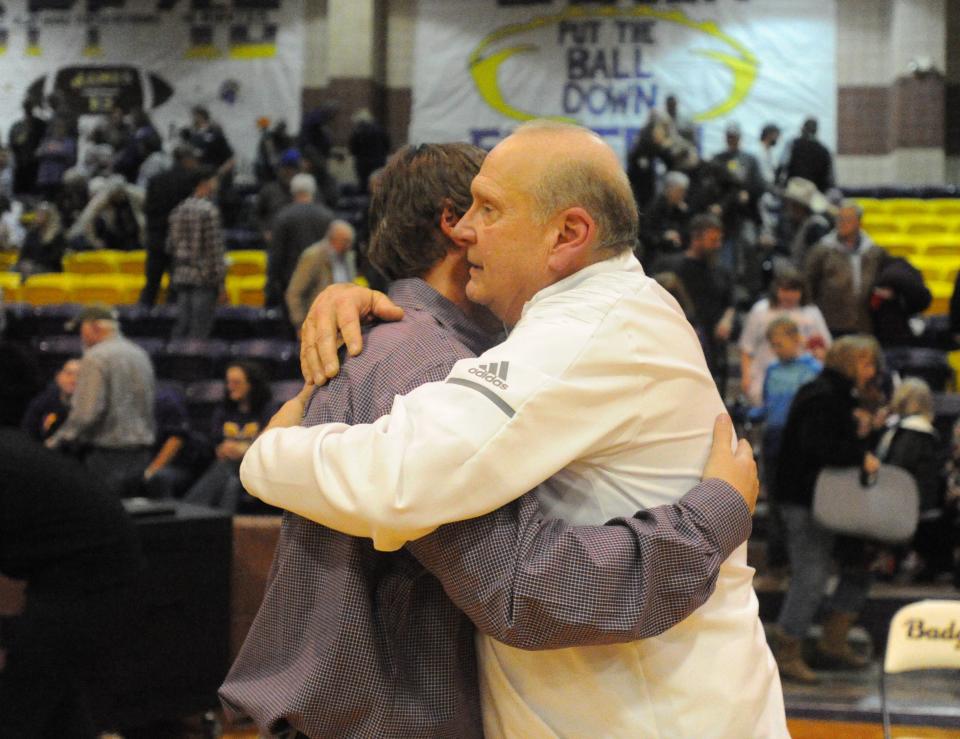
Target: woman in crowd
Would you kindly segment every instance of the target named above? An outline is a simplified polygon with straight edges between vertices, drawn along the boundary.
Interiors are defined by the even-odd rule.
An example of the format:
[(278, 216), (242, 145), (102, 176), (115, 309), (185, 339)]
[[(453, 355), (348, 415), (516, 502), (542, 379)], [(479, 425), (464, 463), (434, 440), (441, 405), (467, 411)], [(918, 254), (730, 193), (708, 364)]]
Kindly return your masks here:
[(788, 317), (796, 323), (806, 349), (811, 351), (817, 359), (822, 361), (824, 355), (813, 348), (826, 348), (831, 343), (831, 334), (818, 307), (806, 301), (803, 280), (796, 270), (785, 267), (778, 272), (772, 281), (769, 295), (753, 305), (746, 318), (739, 343), (741, 358), (741, 390), (752, 406), (761, 406), (765, 370), (776, 358), (766, 335), (767, 329), (772, 321), (782, 316)]
[(61, 225), (60, 215), (56, 207), (47, 201), (37, 206), (34, 219), (26, 234), (15, 269), (21, 274), (24, 280), (33, 274), (57, 272), (63, 272), (62, 261), (66, 247), (66, 241)]
[(868, 449), (867, 438), (873, 429), (872, 415), (860, 407), (860, 397), (877, 374), (880, 351), (876, 339), (862, 334), (840, 339), (827, 351), (823, 373), (800, 389), (793, 401), (783, 435), (776, 476), (777, 502), (787, 530), (791, 575), (789, 588), (770, 638), (782, 677), (810, 684), (819, 680), (800, 654), (802, 643), (822, 601), (835, 556), (842, 574), (828, 607), (818, 648), (823, 664), (849, 668), (864, 667), (868, 661), (849, 647), (846, 636), (867, 598), (870, 585), (869, 562), (863, 541), (840, 537), (819, 525), (812, 516), (813, 495), (819, 473), (826, 467), (861, 467), (871, 475), (879, 469), (879, 461)]
[(244, 494), (239, 477), (239, 469), (244, 453), (266, 425), (271, 415), (271, 390), (264, 372), (257, 364), (239, 359), (228, 366), (226, 372), (226, 397), (223, 404), (213, 415), (211, 438), (215, 444), (215, 460), (188, 492), (184, 501), (218, 508), (235, 513)]

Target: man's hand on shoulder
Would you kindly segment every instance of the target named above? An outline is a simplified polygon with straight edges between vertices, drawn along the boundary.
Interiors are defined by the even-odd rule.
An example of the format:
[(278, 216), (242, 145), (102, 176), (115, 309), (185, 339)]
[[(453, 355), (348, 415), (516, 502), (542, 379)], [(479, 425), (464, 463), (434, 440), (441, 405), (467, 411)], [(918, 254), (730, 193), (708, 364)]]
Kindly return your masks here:
[(362, 349), (362, 321), (376, 318), (386, 321), (400, 320), (403, 316), (403, 310), (397, 306), (383, 293), (353, 284), (345, 283), (328, 286), (315, 299), (301, 328), (301, 370), (307, 383), (322, 385), (339, 372), (338, 350), (342, 344), (346, 344), (349, 355), (356, 356)]
[(751, 513), (755, 510), (756, 503), (759, 492), (759, 481), (757, 473), (757, 467), (750, 444), (744, 439), (739, 440), (735, 452), (731, 451), (734, 431), (732, 422), (728, 414), (722, 414), (715, 420), (712, 448), (705, 466), (702, 479), (718, 478), (735, 488), (742, 496)]

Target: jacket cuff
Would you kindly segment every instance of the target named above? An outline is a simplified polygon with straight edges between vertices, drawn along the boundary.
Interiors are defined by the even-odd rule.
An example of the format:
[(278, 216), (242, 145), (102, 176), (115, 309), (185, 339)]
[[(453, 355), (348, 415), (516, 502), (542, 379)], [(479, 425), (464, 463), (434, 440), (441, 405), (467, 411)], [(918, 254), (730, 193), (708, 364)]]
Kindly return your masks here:
[(752, 534), (752, 515), (742, 495), (729, 484), (718, 478), (711, 478), (701, 482), (684, 496), (680, 502), (695, 512), (702, 520), (705, 528), (712, 532), (726, 558)]

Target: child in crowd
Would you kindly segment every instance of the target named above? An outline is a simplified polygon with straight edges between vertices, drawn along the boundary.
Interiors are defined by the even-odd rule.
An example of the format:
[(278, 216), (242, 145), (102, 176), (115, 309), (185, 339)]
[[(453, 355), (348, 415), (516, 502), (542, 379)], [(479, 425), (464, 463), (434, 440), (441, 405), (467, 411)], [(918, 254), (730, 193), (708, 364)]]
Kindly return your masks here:
[(799, 388), (817, 376), (822, 369), (821, 363), (804, 350), (804, 341), (797, 323), (789, 316), (781, 316), (771, 321), (766, 330), (766, 338), (776, 358), (765, 370), (762, 395), (762, 413), (766, 421), (762, 439), (762, 471), (770, 513), (770, 535), (768, 539), (767, 560), (772, 567), (785, 565), (787, 561), (783, 529), (776, 510), (776, 493), (774, 486), (776, 463), (791, 404)]
[(910, 473), (916, 483), (920, 500), (920, 521), (911, 546), (912, 551), (902, 560), (901, 569), (919, 581), (930, 580), (939, 572), (949, 571), (952, 567), (952, 547), (948, 521), (944, 517), (943, 505), (945, 484), (944, 455), (939, 436), (933, 425), (934, 415), (933, 395), (927, 383), (918, 378), (908, 377), (897, 387), (890, 404), (890, 415), (887, 420), (887, 428), (877, 447), (877, 455), (881, 462), (899, 467)]

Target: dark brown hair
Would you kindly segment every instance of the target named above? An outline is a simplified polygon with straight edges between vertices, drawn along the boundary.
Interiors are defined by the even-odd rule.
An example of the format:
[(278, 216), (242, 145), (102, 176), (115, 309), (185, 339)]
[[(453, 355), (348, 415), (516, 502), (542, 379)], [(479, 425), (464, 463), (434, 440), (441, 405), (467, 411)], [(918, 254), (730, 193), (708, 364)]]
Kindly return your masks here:
[(404, 147), (393, 156), (383, 170), (373, 190), (369, 211), (370, 223), (370, 239), (368, 258), (373, 265), (390, 279), (421, 276), (447, 254), (448, 242), (440, 230), (439, 224), (444, 208), (448, 207), (459, 217), (463, 216), (471, 205), (470, 184), (479, 170), (486, 153), (480, 148), (464, 143), (447, 143)]

